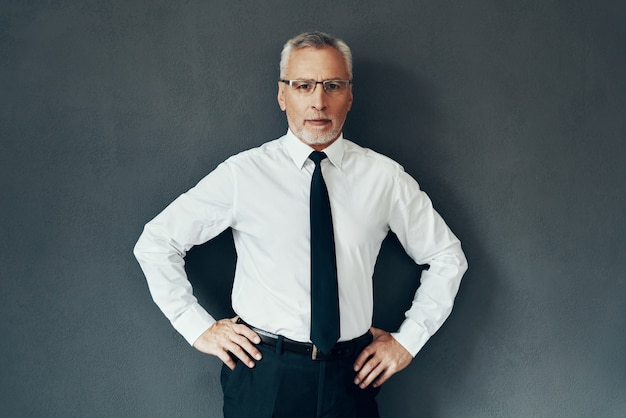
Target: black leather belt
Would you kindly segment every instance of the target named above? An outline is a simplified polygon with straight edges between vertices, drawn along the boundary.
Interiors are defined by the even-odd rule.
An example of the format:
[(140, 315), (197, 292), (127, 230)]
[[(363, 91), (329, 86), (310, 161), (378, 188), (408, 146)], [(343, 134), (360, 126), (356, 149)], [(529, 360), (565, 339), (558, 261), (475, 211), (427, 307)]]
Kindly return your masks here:
[(336, 343), (329, 354), (319, 351), (315, 345), (311, 343), (300, 342), (283, 337), (252, 326), (238, 318), (238, 323), (245, 325), (257, 333), (261, 340), (261, 344), (272, 347), (278, 347), (283, 351), (301, 354), (315, 360), (332, 360), (351, 357), (356, 353), (357, 354), (371, 342), (373, 337), (369, 331), (363, 335), (352, 340), (343, 342)]

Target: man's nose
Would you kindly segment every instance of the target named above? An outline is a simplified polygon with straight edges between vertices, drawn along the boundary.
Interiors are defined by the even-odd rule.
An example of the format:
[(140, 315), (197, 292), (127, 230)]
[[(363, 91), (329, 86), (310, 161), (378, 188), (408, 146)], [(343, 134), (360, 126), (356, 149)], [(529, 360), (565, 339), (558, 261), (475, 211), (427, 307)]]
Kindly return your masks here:
[(326, 108), (327, 102), (327, 93), (325, 92), (322, 84), (318, 84), (312, 94), (311, 101), (311, 106), (317, 110), (322, 110)]

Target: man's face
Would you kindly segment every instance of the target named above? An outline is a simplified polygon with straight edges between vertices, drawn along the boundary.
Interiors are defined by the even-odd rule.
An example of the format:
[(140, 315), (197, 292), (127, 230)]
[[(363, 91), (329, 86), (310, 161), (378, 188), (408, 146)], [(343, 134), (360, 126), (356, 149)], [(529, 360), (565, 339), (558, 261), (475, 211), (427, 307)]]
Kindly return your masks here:
[[(310, 95), (304, 95), (293, 90), (289, 85), (279, 82), (278, 101), (281, 109), (286, 112), (289, 128), (300, 140), (318, 150), (325, 148), (338, 138), (353, 100), (351, 86), (342, 93), (331, 95), (325, 92), (321, 84), (317, 85), (314, 92)], [(349, 76), (345, 61), (340, 52), (334, 48), (328, 46), (318, 50), (310, 47), (293, 50), (290, 56), (284, 78), (290, 80), (312, 80), (316, 81), (333, 80), (348, 80)]]

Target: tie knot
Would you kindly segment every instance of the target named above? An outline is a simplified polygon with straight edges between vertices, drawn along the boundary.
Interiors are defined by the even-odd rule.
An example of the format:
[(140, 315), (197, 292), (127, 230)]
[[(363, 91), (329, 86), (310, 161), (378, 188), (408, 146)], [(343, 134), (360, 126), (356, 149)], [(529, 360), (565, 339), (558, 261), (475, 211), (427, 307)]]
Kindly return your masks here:
[(318, 151), (314, 151), (310, 154), (309, 158), (314, 162), (316, 166), (320, 164), (320, 163), (323, 159), (327, 158), (327, 155), (323, 152)]

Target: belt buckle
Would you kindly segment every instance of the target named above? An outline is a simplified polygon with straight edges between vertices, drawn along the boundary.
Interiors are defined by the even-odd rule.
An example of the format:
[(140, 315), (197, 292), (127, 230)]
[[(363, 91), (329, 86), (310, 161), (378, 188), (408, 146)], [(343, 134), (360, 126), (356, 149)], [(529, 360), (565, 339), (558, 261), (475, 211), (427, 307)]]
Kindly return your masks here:
[(312, 344), (312, 348), (311, 357), (312, 360), (317, 360), (318, 356), (318, 349), (316, 345), (314, 344)]

